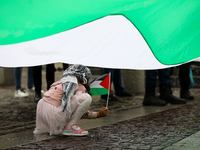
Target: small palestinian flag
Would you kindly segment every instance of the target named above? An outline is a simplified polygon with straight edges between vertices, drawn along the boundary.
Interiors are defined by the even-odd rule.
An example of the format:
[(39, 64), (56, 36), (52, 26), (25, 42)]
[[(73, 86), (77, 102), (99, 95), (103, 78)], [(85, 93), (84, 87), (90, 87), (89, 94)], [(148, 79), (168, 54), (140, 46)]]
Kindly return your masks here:
[[(97, 78), (94, 78), (90, 83), (90, 89), (89, 93), (92, 95), (103, 95), (108, 94), (108, 91), (110, 95), (111, 91), (111, 85), (110, 74), (105, 74)], [(110, 89), (109, 87), (110, 85)]]

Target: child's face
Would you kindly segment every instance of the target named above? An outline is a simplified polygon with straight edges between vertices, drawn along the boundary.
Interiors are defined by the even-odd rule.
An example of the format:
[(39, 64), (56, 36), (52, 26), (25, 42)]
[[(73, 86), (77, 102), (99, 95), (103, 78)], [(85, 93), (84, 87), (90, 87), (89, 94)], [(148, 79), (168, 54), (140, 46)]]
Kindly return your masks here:
[(91, 78), (90, 78), (88, 79), (87, 80), (88, 85), (89, 84), (91, 80)]

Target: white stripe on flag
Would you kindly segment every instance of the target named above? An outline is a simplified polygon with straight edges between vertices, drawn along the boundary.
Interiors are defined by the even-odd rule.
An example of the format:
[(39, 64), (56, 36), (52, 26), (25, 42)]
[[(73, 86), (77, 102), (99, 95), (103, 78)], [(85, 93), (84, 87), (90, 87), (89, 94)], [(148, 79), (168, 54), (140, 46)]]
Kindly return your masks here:
[[(89, 66), (116, 68), (129, 69), (150, 69), (167, 68), (172, 66), (162, 65), (155, 57), (151, 51), (147, 44), (141, 35), (135, 27), (124, 17), (120, 15), (116, 15), (114, 16), (108, 16), (86, 24), (76, 28), (50, 36), (31, 41), (16, 44), (6, 45), (1, 45), (0, 66), (9, 67), (33, 66), (38, 65), (59, 62), (74, 64), (78, 64), (77, 63)], [(115, 59), (110, 59), (110, 56), (115, 52)], [(118, 60), (127, 60), (122, 62)], [(23, 59), (20, 58), (23, 56)]]
[(103, 81), (94, 81), (91, 85), (90, 83), (90, 88), (105, 88), (103, 87), (99, 84)]

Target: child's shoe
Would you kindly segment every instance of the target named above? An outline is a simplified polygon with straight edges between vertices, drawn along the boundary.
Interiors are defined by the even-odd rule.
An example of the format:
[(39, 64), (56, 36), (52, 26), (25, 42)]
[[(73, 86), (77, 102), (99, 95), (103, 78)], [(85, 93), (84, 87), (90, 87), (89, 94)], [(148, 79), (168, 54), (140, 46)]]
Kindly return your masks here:
[(84, 136), (88, 135), (88, 131), (83, 130), (79, 127), (77, 125), (73, 125), (70, 127), (65, 127), (62, 134), (64, 135), (71, 136)]

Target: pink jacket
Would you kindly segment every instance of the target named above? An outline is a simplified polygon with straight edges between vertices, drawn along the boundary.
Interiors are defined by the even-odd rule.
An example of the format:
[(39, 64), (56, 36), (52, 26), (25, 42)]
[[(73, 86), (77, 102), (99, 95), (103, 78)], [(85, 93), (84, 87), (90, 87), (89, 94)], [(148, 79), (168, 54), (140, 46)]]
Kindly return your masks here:
[(44, 93), (44, 95), (43, 100), (44, 100), (49, 103), (55, 105), (57, 107), (59, 107), (60, 106), (62, 102), (61, 100), (63, 93), (63, 86), (61, 80), (60, 80), (56, 82), (55, 82), (52, 84), (50, 89)]
[[(62, 100), (61, 100), (63, 92), (63, 88), (61, 80), (58, 81), (52, 84), (50, 89), (46, 92), (44, 94), (43, 100), (44, 100), (49, 103), (56, 106), (57, 107), (58, 107), (62, 104)], [(97, 118), (97, 112), (93, 112), (89, 110), (87, 110), (82, 117), (82, 119), (92, 119)], [(85, 93), (85, 88), (82, 84), (78, 84), (78, 87), (76, 91), (75, 90), (75, 95), (77, 91), (82, 91), (80, 92)]]
[[(59, 107), (61, 105), (62, 101), (61, 99), (63, 94), (63, 86), (61, 80), (60, 80), (56, 82), (55, 82), (52, 84), (50, 89), (46, 92), (44, 94), (43, 100), (44, 100), (49, 103), (55, 105), (57, 107)], [(76, 94), (77, 91), (82, 91), (82, 93), (85, 93), (85, 89), (86, 90), (84, 86), (82, 84), (78, 84), (78, 87), (74, 94)]]

